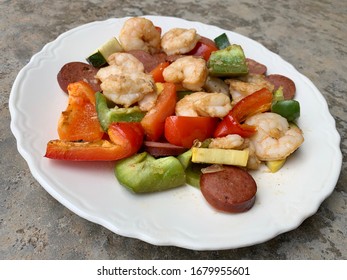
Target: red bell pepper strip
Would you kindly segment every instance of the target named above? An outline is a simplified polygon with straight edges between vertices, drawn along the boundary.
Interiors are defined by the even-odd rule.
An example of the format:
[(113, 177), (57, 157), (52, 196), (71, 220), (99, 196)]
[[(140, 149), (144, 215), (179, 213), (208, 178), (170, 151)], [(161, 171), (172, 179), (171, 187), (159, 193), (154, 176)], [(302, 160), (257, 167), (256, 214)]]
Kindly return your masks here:
[(211, 40), (205, 37), (201, 37), (194, 48), (194, 49), (189, 52), (188, 55), (199, 56), (203, 57), (207, 62), (210, 56), (213, 51), (217, 51), (218, 49), (214, 41)]
[(249, 137), (253, 135), (256, 131), (256, 127), (241, 123), (247, 119), (247, 118), (258, 113), (269, 111), (271, 107), (273, 96), (271, 92), (267, 89), (263, 88), (246, 97), (239, 101), (223, 119), (219, 124), (216, 129), (214, 133), (214, 137), (223, 137), (229, 134), (238, 134), (243, 137)]
[(144, 134), (141, 125), (138, 123), (132, 123), (129, 122), (125, 123), (112, 123), (109, 128), (108, 131), (111, 141), (104, 139), (96, 141), (88, 142), (57, 140), (50, 140), (47, 145), (45, 157), (52, 159), (76, 161), (112, 161), (121, 159), (135, 154), (140, 148), (142, 144)]
[(215, 131), (213, 136), (216, 138), (217, 137), (222, 137), (226, 136), (230, 134), (237, 134), (244, 138), (251, 137), (256, 131), (256, 127), (245, 124), (241, 124), (236, 120), (234, 118), (231, 114), (228, 114), (228, 115), (224, 117), (222, 121), (217, 127)]
[(171, 116), (170, 116), (166, 118), (165, 125), (165, 137), (168, 142), (175, 145), (180, 146), (187, 148), (191, 148), (193, 144), (194, 140), (204, 141), (206, 139), (212, 136), (218, 122), (218, 118), (206, 117)]
[(162, 92), (160, 93), (155, 106), (149, 111), (147, 113), (141, 121), (141, 124), (144, 129), (147, 140), (153, 141), (157, 141), (164, 133), (164, 128), (166, 116), (167, 117), (174, 114), (177, 97), (176, 94), (176, 88), (175, 84), (171, 83), (164, 83), (163, 85), (164, 87)]
[(159, 82), (164, 83), (165, 81), (163, 76), (163, 72), (166, 67), (170, 65), (170, 63), (165, 61), (158, 64), (150, 73), (152, 75), (155, 82)]
[(110, 139), (113, 143), (122, 147), (124, 158), (134, 154), (139, 150), (142, 145), (144, 137), (144, 131), (142, 125), (138, 122), (114, 122), (109, 126), (108, 131), (108, 135)]

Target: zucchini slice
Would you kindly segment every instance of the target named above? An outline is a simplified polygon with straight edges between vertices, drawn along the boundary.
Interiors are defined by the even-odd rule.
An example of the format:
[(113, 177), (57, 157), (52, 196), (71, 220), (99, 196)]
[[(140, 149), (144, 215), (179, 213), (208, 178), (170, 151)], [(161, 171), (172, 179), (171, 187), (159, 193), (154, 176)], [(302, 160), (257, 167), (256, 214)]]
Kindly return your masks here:
[(193, 147), (192, 150), (192, 159), (191, 159), (193, 163), (199, 163), (220, 164), (233, 165), (242, 166), (246, 166), (248, 161), (249, 153), (249, 149), (239, 150), (226, 149), (212, 148), (201, 148)]
[(93, 66), (98, 68), (108, 64), (107, 62), (107, 58), (113, 53), (123, 51), (123, 48), (115, 37), (113, 37), (109, 40), (94, 52), (89, 56), (86, 58), (87, 62)]
[(226, 34), (227, 33), (222, 33), (222, 34), (215, 38), (214, 41), (215, 42), (217, 46), (220, 50), (225, 48), (231, 45), (229, 40)]

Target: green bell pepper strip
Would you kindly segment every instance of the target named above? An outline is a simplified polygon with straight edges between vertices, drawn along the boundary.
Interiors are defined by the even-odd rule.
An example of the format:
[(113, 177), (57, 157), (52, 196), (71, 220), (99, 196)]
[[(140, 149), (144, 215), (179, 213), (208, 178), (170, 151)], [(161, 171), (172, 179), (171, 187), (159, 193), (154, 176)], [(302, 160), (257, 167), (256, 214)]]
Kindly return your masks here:
[(146, 152), (143, 152), (117, 162), (115, 168), (115, 173), (116, 177), (121, 184), (130, 190), (136, 193), (145, 193), (161, 191), (180, 186), (185, 184), (186, 180), (186, 177), (184, 169), (182, 165), (178, 159), (172, 156), (165, 157), (156, 159)]
[(98, 118), (101, 125), (104, 131), (108, 131), (107, 130), (109, 126), (112, 122), (140, 122), (146, 113), (142, 111), (136, 106), (128, 108), (109, 108), (107, 104), (107, 100), (105, 96), (100, 92), (96, 92), (95, 96), (96, 98), (96, 109)]
[(185, 171), (187, 169), (192, 162), (191, 163), (192, 154), (192, 150), (190, 149), (185, 152), (177, 156), (177, 158), (180, 162), (182, 165)]
[(224, 77), (228, 77), (239, 76), (248, 74), (248, 67), (246, 62), (246, 58), (242, 48), (240, 45), (233, 44), (224, 49), (212, 52), (210, 57), (207, 63), (208, 69), (211, 76)]
[(202, 167), (201, 164), (195, 164), (195, 163), (191, 165), (185, 170), (186, 176), (186, 183), (194, 187), (199, 188), (200, 188), (200, 178), (202, 173), (201, 170)]
[(222, 50), (220, 49), (225, 49), (227, 47), (231, 45), (227, 36), (226, 33), (222, 33), (222, 34), (215, 38), (214, 41), (216, 44), (218, 48), (218, 49)]
[(284, 88), (280, 87), (274, 92), (273, 97), (273, 101), (271, 105), (271, 112), (277, 113), (278, 114), (285, 118), (290, 122), (292, 122), (295, 120), (300, 117), (300, 104), (298, 101), (294, 100), (285, 100), (284, 98), (283, 89)]
[(177, 157), (183, 167), (185, 171), (186, 179), (186, 183), (197, 188), (199, 188), (200, 187), (200, 183), (201, 167), (198, 167), (202, 164), (196, 164), (191, 161), (192, 155), (192, 149), (189, 149), (189, 150), (185, 152), (178, 156)]
[(298, 101), (294, 100), (281, 100), (279, 101), (274, 101), (271, 106), (271, 111), (280, 115), (285, 118), (290, 122), (294, 121), (298, 118), (300, 117), (300, 104)]
[[(186, 183), (194, 187), (199, 188), (200, 188), (200, 178), (202, 173), (201, 169), (206, 167), (210, 165), (208, 164), (194, 163), (191, 161), (192, 155), (192, 149), (189, 149), (189, 150), (185, 152), (178, 156), (177, 157), (177, 158), (181, 163), (185, 171), (186, 181)], [(202, 142), (200, 147), (208, 147), (208, 146), (211, 141), (210, 139), (209, 139)]]

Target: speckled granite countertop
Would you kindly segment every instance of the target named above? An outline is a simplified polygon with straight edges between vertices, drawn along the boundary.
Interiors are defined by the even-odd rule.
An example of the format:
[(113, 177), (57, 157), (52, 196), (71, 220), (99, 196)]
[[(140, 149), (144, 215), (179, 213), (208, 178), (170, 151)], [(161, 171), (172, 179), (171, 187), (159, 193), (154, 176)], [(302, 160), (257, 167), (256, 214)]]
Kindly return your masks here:
[(0, 259), (347, 259), (346, 227), (347, 208), (346, 204), (347, 182), (346, 161), (344, 160), (339, 180), (333, 194), (324, 201), (316, 214), (306, 219), (299, 228), (279, 236), (265, 243), (240, 249), (219, 251), (195, 251), (172, 247), (157, 247), (135, 239), (119, 236), (100, 226), (87, 221), (74, 214), (50, 196), (33, 178), (26, 163), (17, 151), (15, 139), (10, 130), (10, 117), (8, 102), (12, 85), (20, 69), (27, 64), (32, 55), (40, 51), (45, 44), (53, 40), (61, 33), (85, 23), (115, 17), (153, 15), (174, 16), (214, 25), (243, 34), (259, 42), (292, 64), (315, 84), (327, 100), (331, 113), (336, 121), (337, 129), (341, 136), (341, 147), (344, 158), (346, 154), (347, 108), (346, 82), (347, 64), (347, 40), (346, 36), (347, 14), (347, 6), (344, 1), (332, 0), (321, 1), (309, 0), (305, 1), (245, 0), (233, 1), (221, 0), (216, 3), (209, 1), (201, 0), (153, 1), (112, 1), (108, 0), (72, 1), (23, 1), (12, 0), (0, 2), (0, 48), (2, 52), (2, 62), (0, 66), (1, 87), (0, 104), (0, 151)]

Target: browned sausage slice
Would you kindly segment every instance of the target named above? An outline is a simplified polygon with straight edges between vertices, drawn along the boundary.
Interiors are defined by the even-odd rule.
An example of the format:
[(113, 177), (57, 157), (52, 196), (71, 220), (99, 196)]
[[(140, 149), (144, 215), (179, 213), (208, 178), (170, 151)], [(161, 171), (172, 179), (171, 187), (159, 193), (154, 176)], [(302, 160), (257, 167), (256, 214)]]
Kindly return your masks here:
[(225, 166), (222, 170), (217, 172), (201, 174), (200, 185), (201, 191), (208, 203), (215, 208), (222, 211), (234, 213), (245, 212), (254, 206), (257, 189), (256, 183), (252, 176), (247, 171), (235, 166)]
[(166, 54), (164, 53), (160, 53), (154, 54), (152, 55), (145, 51), (139, 50), (138, 50), (127, 51), (134, 56), (140, 61), (143, 63), (145, 70), (145, 72), (149, 73), (152, 70), (159, 64), (166, 61)]
[(100, 82), (95, 76), (98, 70), (99, 69), (92, 66), (86, 63), (80, 62), (70, 62), (65, 64), (58, 73), (57, 78), (59, 85), (64, 92), (68, 93), (67, 88), (68, 84), (75, 82), (84, 81), (88, 83), (92, 87), (94, 91), (100, 91)]
[(246, 58), (246, 62), (248, 66), (249, 72), (251, 74), (257, 74), (264, 75), (267, 71), (267, 67), (264, 65), (252, 59), (248, 58)]
[(294, 98), (296, 91), (296, 87), (294, 82), (289, 78), (285, 76), (278, 74), (272, 74), (265, 77), (271, 83), (274, 85), (274, 90), (277, 90), (281, 85), (283, 88), (284, 99), (288, 100)]
[(164, 142), (146, 141), (144, 141), (144, 150), (148, 152), (150, 154), (155, 157), (171, 156), (175, 156), (179, 155), (188, 150), (188, 149), (183, 147)]

